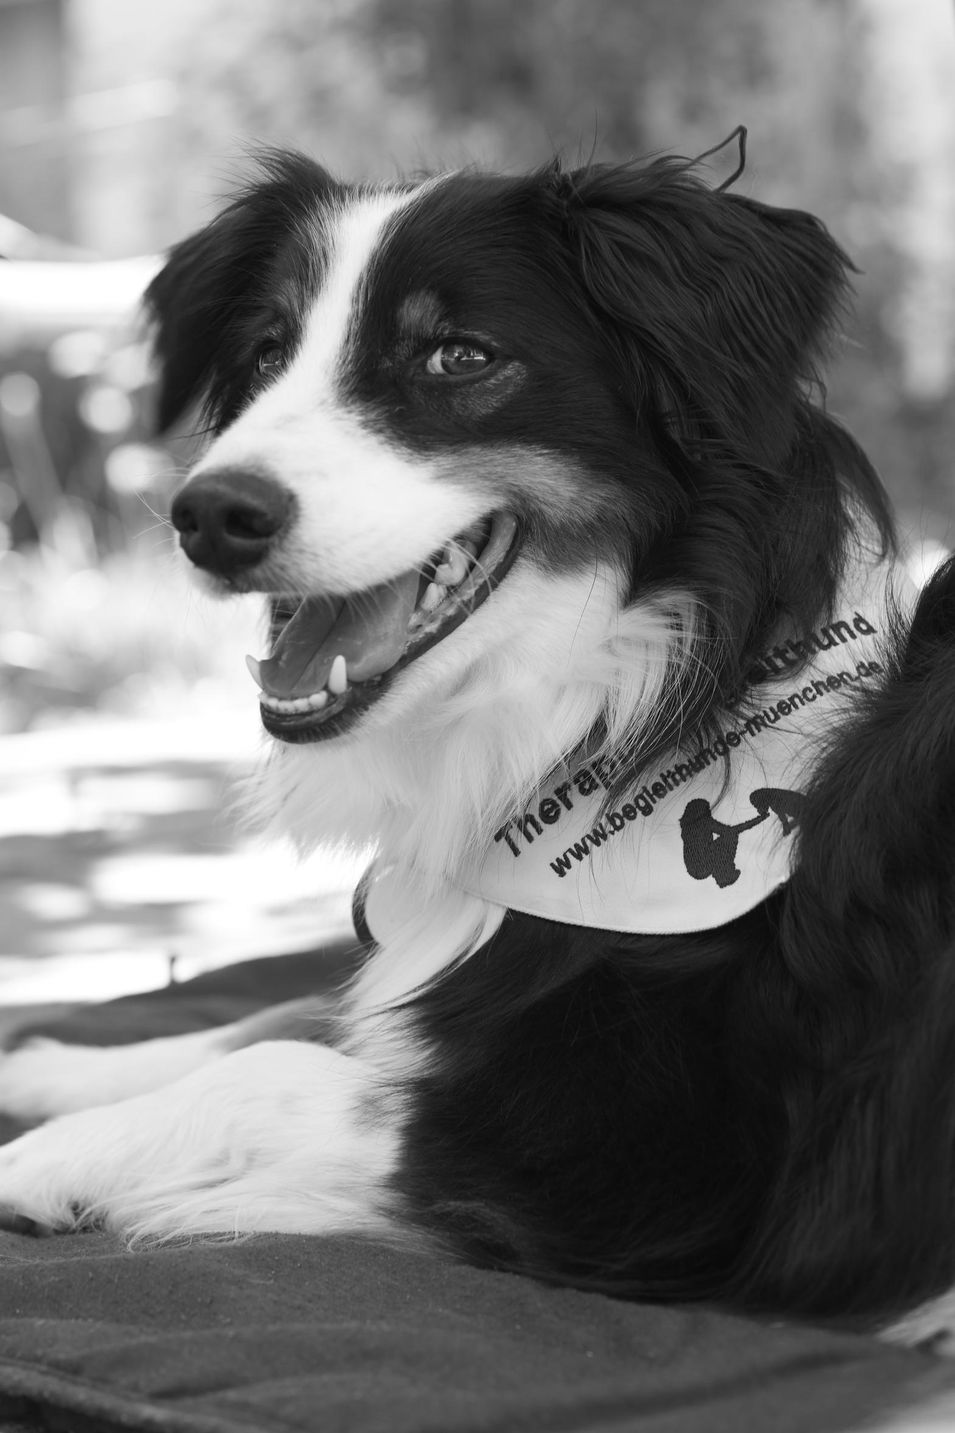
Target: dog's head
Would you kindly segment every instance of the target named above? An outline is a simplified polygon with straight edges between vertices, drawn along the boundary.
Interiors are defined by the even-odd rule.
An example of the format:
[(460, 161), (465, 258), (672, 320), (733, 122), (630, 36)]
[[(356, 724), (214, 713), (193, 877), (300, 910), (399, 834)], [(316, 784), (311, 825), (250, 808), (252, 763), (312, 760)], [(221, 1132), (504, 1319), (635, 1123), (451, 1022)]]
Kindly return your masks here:
[(458, 690), (478, 652), (524, 637), (512, 666), (516, 681), (530, 646), (539, 671), (613, 638), (618, 615), (644, 600), (701, 614), (708, 655), (691, 666), (731, 685), (751, 643), (806, 581), (785, 585), (805, 529), (791, 456), (809, 412), (801, 394), (844, 287), (845, 257), (815, 219), (707, 187), (687, 161), (545, 170), (520, 178), (463, 172), (396, 187), (347, 187), (301, 156), (279, 153), (216, 220), (176, 248), (148, 292), (162, 368), (160, 419), (167, 425), (195, 403), (203, 404), (214, 438), (172, 506), (185, 553), (218, 591), (262, 591), (272, 597), (274, 649), (256, 670), (266, 727), (289, 743), (341, 734), (367, 713), (400, 709), (402, 691)]

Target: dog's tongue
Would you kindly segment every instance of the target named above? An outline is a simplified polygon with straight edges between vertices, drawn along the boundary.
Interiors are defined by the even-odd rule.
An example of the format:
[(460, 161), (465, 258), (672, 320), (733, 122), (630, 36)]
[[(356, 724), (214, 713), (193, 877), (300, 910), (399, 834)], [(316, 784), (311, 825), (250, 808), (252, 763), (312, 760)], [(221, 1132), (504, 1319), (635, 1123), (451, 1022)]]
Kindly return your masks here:
[(292, 698), (310, 695), (324, 690), (332, 663), (338, 654), (345, 657), (349, 682), (366, 680), (384, 672), (396, 663), (407, 646), (410, 619), (415, 609), (420, 580), (418, 572), (413, 570), (392, 581), (347, 598), (310, 597), (304, 600), (282, 631), (270, 656), (260, 662), (259, 673), (264, 690), (273, 697)]

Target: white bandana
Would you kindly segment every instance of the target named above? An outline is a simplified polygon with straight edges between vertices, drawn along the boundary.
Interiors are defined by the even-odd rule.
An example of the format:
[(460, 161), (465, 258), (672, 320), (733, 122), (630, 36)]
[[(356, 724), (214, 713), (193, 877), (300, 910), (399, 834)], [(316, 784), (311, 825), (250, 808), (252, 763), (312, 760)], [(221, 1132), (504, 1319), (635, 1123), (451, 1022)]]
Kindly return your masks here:
[(459, 883), (469, 892), (510, 909), (562, 922), (630, 933), (673, 934), (716, 928), (753, 909), (789, 878), (793, 838), (808, 783), (824, 740), (851, 709), (845, 694), (877, 685), (884, 676), (878, 653), (887, 611), (887, 584), (892, 583), (896, 602), (907, 602), (906, 580), (888, 563), (863, 555), (846, 578), (831, 621), (805, 635), (783, 634), (757, 666), (757, 682), (714, 739), (690, 740), (645, 775), (640, 786), (611, 809), (605, 809), (613, 759), (582, 751), (542, 783), (533, 802), (499, 829), (484, 860)]

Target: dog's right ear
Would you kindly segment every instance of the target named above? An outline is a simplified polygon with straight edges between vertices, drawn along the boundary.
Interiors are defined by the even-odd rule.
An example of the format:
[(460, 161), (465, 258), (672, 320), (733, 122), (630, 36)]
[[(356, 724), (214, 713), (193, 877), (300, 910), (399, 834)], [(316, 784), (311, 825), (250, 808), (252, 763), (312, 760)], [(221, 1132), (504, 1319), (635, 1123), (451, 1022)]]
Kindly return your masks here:
[(290, 151), (270, 151), (258, 156), (259, 173), (208, 226), (173, 247), (166, 263), (145, 291), (146, 312), (154, 325), (153, 344), (159, 367), (157, 426), (162, 432), (194, 406), (201, 406), (214, 417), (215, 397), (226, 381), (241, 322), (253, 292), (260, 291), (261, 279), (303, 219), (342, 188), (323, 168), (304, 156)]

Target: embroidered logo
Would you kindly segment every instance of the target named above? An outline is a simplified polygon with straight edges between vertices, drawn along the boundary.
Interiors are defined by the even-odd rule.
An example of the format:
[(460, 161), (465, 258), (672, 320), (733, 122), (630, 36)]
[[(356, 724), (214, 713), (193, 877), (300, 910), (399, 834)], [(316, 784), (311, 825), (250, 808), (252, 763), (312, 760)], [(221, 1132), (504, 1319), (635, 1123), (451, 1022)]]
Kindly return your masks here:
[(796, 826), (806, 799), (797, 791), (763, 788), (750, 793), (749, 800), (758, 813), (754, 818), (734, 824), (727, 824), (714, 817), (710, 802), (704, 798), (694, 798), (686, 806), (679, 821), (682, 840), (684, 865), (688, 874), (696, 880), (714, 879), (720, 889), (734, 884), (742, 874), (735, 864), (740, 834), (762, 823), (773, 813), (780, 819), (783, 836), (789, 836)]

